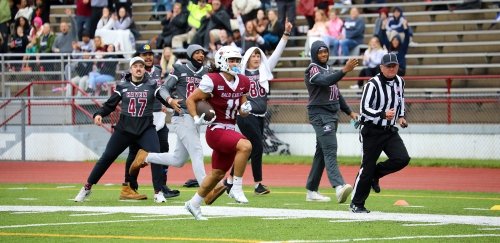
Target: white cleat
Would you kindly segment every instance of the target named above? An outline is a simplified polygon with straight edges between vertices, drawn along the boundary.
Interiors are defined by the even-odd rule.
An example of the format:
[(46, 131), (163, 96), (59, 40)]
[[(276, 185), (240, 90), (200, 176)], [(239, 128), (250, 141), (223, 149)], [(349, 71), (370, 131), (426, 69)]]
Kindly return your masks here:
[(242, 189), (243, 188), (239, 188), (233, 185), (229, 193), (229, 197), (233, 198), (237, 203), (247, 204), (249, 202), (244, 193)]
[(163, 194), (164, 193), (160, 191), (159, 193), (155, 194), (154, 195), (154, 202), (157, 203), (163, 203), (167, 201)]
[(74, 199), (75, 202), (82, 202), (90, 196), (91, 192), (91, 190), (86, 190), (83, 186), (77, 195)]
[(331, 201), (331, 198), (327, 196), (325, 196), (316, 191), (309, 191), (308, 189), (306, 197), (306, 201), (324, 202), (328, 202)]
[(344, 203), (353, 190), (352, 186), (349, 184), (345, 184), (338, 190), (336, 190), (336, 194), (337, 202), (340, 203)]
[(184, 206), (187, 211), (193, 215), (196, 220), (208, 220), (208, 219), (202, 216), (201, 209), (200, 207), (195, 207), (191, 205), (190, 201), (187, 201)]

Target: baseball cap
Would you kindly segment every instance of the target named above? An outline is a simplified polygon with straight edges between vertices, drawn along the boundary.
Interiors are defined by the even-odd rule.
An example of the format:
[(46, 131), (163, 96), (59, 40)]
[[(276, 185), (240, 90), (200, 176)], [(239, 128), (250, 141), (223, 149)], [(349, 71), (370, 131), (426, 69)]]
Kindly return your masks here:
[(133, 67), (131, 66), (137, 62), (140, 62), (144, 64), (145, 66), (145, 62), (143, 58), (137, 56), (137, 57), (132, 58), (129, 63), (129, 67)]
[(144, 44), (140, 46), (139, 47), (136, 51), (137, 56), (138, 55), (141, 54), (149, 53), (153, 53), (153, 51), (150, 45), (148, 44)]
[(198, 50), (202, 50), (206, 53), (207, 51), (201, 46), (197, 44), (192, 44), (187, 47), (187, 55), (190, 59), (192, 57), (193, 53), (197, 51)]
[(395, 53), (388, 53), (383, 56), (381, 64), (385, 66), (392, 64), (399, 64), (397, 57)]

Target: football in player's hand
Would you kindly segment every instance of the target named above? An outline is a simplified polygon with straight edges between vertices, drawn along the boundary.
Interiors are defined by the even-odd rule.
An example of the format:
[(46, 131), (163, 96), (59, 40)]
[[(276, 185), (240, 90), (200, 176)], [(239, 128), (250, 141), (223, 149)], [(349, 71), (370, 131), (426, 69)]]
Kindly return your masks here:
[(196, 104), (197, 115), (200, 116), (205, 113), (204, 120), (209, 121), (211, 121), (215, 115), (215, 111), (214, 111), (212, 106), (206, 101), (204, 100), (200, 100), (202, 101), (198, 101)]

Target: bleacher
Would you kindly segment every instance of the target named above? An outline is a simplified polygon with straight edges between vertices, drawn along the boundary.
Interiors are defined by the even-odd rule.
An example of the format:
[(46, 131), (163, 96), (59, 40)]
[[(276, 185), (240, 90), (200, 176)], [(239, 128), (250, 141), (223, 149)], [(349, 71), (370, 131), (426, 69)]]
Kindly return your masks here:
[[(413, 43), (410, 47), (407, 57), (407, 76), (432, 75), (471, 75), (500, 74), (500, 41), (498, 37), (500, 33), (500, 24), (496, 25), (491, 29), (487, 28), (495, 22), (496, 13), (500, 10), (487, 8), (450, 11), (443, 10), (437, 11), (426, 11), (426, 6), (439, 3), (427, 3), (423, 1), (389, 1), (384, 6), (400, 6), (404, 8), (404, 13), (414, 31)], [(275, 78), (303, 78), (303, 72), (309, 63), (309, 58), (300, 57), (300, 53), (304, 48), (305, 36), (294, 36), (286, 48), (278, 66), (274, 71)], [(133, 8), (133, 17), (142, 36), (136, 43), (146, 43), (161, 32), (162, 27), (159, 21), (150, 21), (152, 2), (144, 0), (134, 1)], [(366, 19), (365, 44), (373, 33), (374, 22), (378, 14), (369, 13), (360, 15)], [(63, 13), (65, 6), (53, 6), (51, 18), (65, 18)], [(305, 26), (306, 22), (303, 16), (297, 16), (296, 26)], [(355, 71), (349, 73), (347, 77), (356, 77), (362, 67), (358, 67)], [(489, 84), (493, 87), (500, 87), (500, 82), (490, 79)], [(451, 0), (439, 2), (443, 4), (457, 3), (462, 1)], [(474, 82), (466, 82), (468, 88), (474, 88)], [(303, 88), (302, 84), (291, 84), (294, 88)], [(347, 88), (351, 83), (342, 83), (340, 88)], [(368, 5), (355, 4), (358, 7), (368, 7)], [(367, 46), (361, 45), (361, 54)], [(412, 83), (407, 83), (408, 88), (414, 87)], [(483, 1), (485, 6), (492, 1)], [(338, 70), (341, 66), (333, 66)], [(340, 15), (345, 18), (348, 15)]]

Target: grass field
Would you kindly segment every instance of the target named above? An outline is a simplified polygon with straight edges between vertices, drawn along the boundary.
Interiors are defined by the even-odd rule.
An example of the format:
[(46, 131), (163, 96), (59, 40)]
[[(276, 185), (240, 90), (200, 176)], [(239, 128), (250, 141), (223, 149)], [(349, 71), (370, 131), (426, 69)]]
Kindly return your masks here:
[[(250, 203), (246, 205), (236, 204), (226, 196), (222, 196), (213, 206), (202, 206), (203, 214), (208, 217), (209, 221), (196, 221), (183, 209), (183, 203), (193, 195), (195, 189), (181, 188), (181, 197), (169, 199), (167, 203), (160, 205), (153, 203), (151, 199), (144, 201), (118, 201), (120, 187), (116, 185), (96, 185), (88, 202), (78, 204), (72, 201), (81, 185), (45, 184), (0, 184), (0, 242), (50, 242), (59, 241), (68, 242), (97, 241), (101, 242), (134, 241), (199, 242), (344, 242), (348, 241), (391, 242), (500, 242), (500, 210), (489, 210), (495, 205), (500, 205), (500, 193), (480, 193), (383, 190), (382, 194), (371, 194), (366, 206), (373, 212), (369, 214), (354, 214), (347, 211), (348, 204), (306, 202), (303, 188), (272, 188), (272, 193), (264, 196), (254, 196), (251, 192), (251, 188), (245, 188)], [(392, 205), (396, 200), (406, 200), (411, 206), (405, 207)], [(324, 193), (334, 198), (333, 192), (323, 188)], [(143, 186), (140, 191), (151, 191), (151, 187)]]

